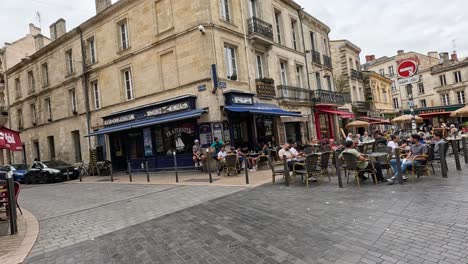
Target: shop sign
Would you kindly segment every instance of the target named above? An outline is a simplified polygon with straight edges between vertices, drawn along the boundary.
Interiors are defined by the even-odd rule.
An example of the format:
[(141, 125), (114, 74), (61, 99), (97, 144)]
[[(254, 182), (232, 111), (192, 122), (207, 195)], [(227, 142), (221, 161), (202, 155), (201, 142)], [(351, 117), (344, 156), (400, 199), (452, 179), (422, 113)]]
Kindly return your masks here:
[(195, 132), (191, 129), (193, 128), (175, 128), (167, 132), (166, 133), (166, 137), (170, 137), (177, 134), (183, 134), (181, 133), (188, 134), (192, 134)]
[(180, 103), (174, 104), (165, 106), (150, 110), (147, 111), (146, 116), (149, 117), (161, 115), (184, 110), (191, 108), (188, 102), (182, 102)]
[(147, 128), (143, 129), (144, 144), (144, 148), (145, 154), (146, 157), (154, 155), (153, 154), (152, 142), (151, 135), (151, 130), (150, 128)]
[(447, 112), (446, 109), (435, 109), (431, 110), (423, 110), (419, 111), (419, 114), (427, 114), (434, 113)]
[(232, 98), (234, 104), (247, 104), (251, 105), (253, 104), (253, 100), (252, 97), (248, 96), (233, 96), (233, 100)]
[(135, 120), (135, 114), (127, 114), (129, 115), (118, 116), (113, 118), (107, 119), (104, 121), (104, 125), (109, 126), (107, 125), (112, 125), (121, 123)]

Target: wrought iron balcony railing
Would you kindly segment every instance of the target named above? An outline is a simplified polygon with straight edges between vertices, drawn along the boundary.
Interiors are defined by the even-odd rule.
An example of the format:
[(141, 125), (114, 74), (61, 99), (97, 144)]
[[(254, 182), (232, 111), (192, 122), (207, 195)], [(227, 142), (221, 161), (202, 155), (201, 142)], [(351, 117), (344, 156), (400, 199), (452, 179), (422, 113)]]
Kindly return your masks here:
[(320, 52), (316, 51), (317, 50), (313, 50), (311, 51), (312, 57), (312, 62), (317, 64), (321, 64), (321, 56)]
[(356, 107), (358, 112), (366, 112), (370, 111), (370, 104), (369, 102), (362, 101), (358, 101), (353, 103), (353, 105)]
[(260, 97), (274, 98), (276, 96), (276, 92), (274, 83), (274, 79), (268, 78), (263, 78), (261, 79), (256, 79), (256, 84), (257, 96)]
[(325, 67), (332, 68), (332, 62), (331, 57), (324, 55), (323, 56), (323, 63)]
[(359, 74), (357, 70), (351, 69), (350, 72), (350, 77), (353, 79), (357, 79), (359, 78)]
[(279, 85), (278, 87), (277, 85), (278, 93), (278, 99), (285, 100), (285, 101), (304, 102), (306, 103), (311, 101), (310, 91), (308, 89), (304, 88), (289, 86), (283, 85)]
[(331, 91), (321, 90), (316, 90), (312, 91), (312, 98), (313, 102), (318, 103), (318, 102), (322, 103), (326, 103), (343, 105), (347, 103), (351, 103), (351, 98), (349, 94), (340, 93)]
[(248, 31), (249, 35), (254, 34), (258, 34), (272, 41), (273, 41), (273, 26), (270, 24), (256, 17), (252, 17), (248, 19)]

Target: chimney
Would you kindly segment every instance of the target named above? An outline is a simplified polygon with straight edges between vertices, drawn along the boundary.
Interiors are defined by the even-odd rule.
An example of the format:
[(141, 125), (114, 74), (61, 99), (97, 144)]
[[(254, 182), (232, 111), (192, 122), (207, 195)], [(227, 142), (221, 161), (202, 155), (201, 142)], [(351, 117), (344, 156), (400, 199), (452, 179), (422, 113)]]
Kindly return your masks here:
[(32, 23), (30, 23), (29, 26), (29, 34), (33, 36), (35, 36), (41, 33), (41, 29), (37, 27)]
[(366, 60), (366, 64), (368, 62), (371, 62), (375, 60), (375, 55), (367, 55), (365, 56)]
[(66, 21), (62, 18), (61, 18), (58, 20), (50, 26), (50, 36), (52, 41), (57, 39), (59, 38), (66, 33)]
[(96, 10), (96, 14), (97, 14), (103, 11), (104, 10), (108, 7), (112, 5), (111, 0), (95, 0)]
[(35, 43), (36, 52), (38, 50), (39, 50), (44, 47), (44, 36), (41, 34), (39, 34), (34, 37)]
[(439, 54), (440, 58), (441, 61), (444, 62), (448, 61), (449, 59), (449, 53), (447, 52), (443, 52)]
[(428, 52), (427, 56), (428, 54), (428, 57), (435, 59), (438, 59), (438, 53), (435, 51), (431, 51), (433, 52)]
[(451, 60), (455, 62), (459, 61), (458, 60), (458, 57), (456, 52), (453, 52), (451, 55)]
[(404, 50), (398, 50), (397, 53), (397, 55), (403, 55), (405, 53)]

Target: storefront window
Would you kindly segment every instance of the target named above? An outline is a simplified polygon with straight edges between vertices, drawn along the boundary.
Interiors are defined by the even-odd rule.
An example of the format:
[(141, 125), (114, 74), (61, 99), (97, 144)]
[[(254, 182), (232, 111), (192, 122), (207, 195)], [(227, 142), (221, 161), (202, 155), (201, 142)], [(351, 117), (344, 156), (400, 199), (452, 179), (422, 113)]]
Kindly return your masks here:
[(321, 139), (331, 138), (331, 132), (329, 126), (329, 116), (326, 114), (321, 114), (319, 117), (320, 127)]
[(167, 156), (171, 155), (175, 150), (178, 154), (191, 153), (195, 138), (195, 126), (194, 122), (187, 123), (167, 124), (163, 126), (159, 126), (154, 129), (154, 140), (156, 152), (156, 156)]
[(273, 142), (273, 118), (270, 116), (257, 116), (256, 119), (257, 138), (259, 144), (265, 144), (263, 143)]
[(290, 123), (285, 123), (286, 135), (287, 141), (290, 142), (302, 142), (301, 127), (300, 123), (298, 122), (292, 122)]
[(144, 158), (144, 154), (143, 143), (142, 145), (143, 140), (142, 133), (140, 132), (136, 132), (134, 133), (129, 133), (128, 136), (128, 158), (131, 159), (135, 159)]

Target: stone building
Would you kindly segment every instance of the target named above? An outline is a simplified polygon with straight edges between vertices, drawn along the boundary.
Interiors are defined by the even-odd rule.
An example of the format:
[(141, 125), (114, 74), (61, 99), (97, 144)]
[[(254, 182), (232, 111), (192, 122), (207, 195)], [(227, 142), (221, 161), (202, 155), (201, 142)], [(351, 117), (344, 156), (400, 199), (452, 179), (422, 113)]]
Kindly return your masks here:
[[(36, 158), (45, 160), (59, 158), (73, 163), (89, 159), (89, 149), (98, 148), (105, 158), (113, 161), (115, 171), (126, 169), (126, 161), (131, 161), (136, 170), (142, 161), (148, 160), (152, 168), (172, 167), (172, 152), (176, 152), (180, 167), (191, 164), (191, 150), (194, 140), (198, 138), (205, 148), (217, 137), (233, 146), (248, 146), (252, 148), (258, 144), (270, 142), (275, 146), (288, 141), (304, 141), (318, 133), (316, 116), (323, 121), (326, 137), (333, 137), (336, 118), (340, 113), (336, 108), (344, 103), (343, 95), (334, 91), (327, 26), (303, 11), (299, 5), (290, 0), (255, 1), (237, 0), (212, 1), (208, 0), (185, 1), (165, 0), (120, 0), (113, 4), (108, 0), (96, 0), (96, 15), (70, 31), (66, 31), (66, 22), (62, 18), (50, 26), (52, 42), (7, 71), (12, 128), (20, 130), (25, 146), (24, 155), (15, 154), (15, 160), (29, 162)], [(328, 104), (319, 110), (321, 103)], [(31, 86), (31, 78), (37, 81)]]
[(391, 90), (392, 80), (375, 72), (365, 71), (363, 74), (364, 89), (366, 98), (366, 100), (370, 105), (369, 117), (382, 118), (387, 118), (393, 116), (394, 112), (392, 101)]

